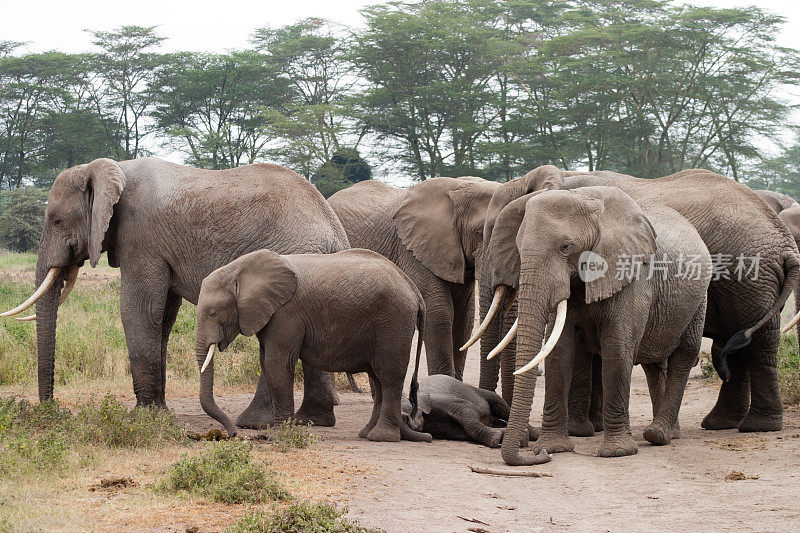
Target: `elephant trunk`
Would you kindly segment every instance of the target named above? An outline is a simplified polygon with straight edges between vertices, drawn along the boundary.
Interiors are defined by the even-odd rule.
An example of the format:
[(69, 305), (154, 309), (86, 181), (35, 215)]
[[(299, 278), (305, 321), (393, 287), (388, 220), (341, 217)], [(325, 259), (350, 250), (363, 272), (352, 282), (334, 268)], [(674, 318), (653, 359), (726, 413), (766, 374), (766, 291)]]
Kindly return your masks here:
[[(517, 346), (516, 369), (522, 368), (540, 351), (549, 316), (549, 299), (543, 283), (534, 281), (535, 273), (529, 268), (521, 271), (518, 299), (519, 321), (517, 337)], [(527, 441), (528, 424), (537, 377), (535, 372), (527, 372), (516, 377), (508, 424), (501, 446), (501, 454), (506, 463), (514, 466), (539, 464), (551, 460), (545, 450), (537, 455), (520, 453), (520, 443)]]
[(217, 405), (214, 399), (213, 391), (214, 373), (214, 366), (213, 357), (208, 359), (212, 352), (214, 345), (210, 347), (198, 341), (196, 349), (196, 357), (199, 369), (201, 369), (200, 376), (200, 388), (199, 397), (202, 408), (208, 415), (222, 424), (229, 436), (234, 437), (237, 433), (236, 428), (233, 424), (230, 419)]
[[(49, 289), (36, 301), (37, 360), (38, 388), (40, 401), (53, 400), (54, 383), (55, 344), (58, 302), (63, 282), (63, 277), (59, 276)], [(50, 270), (46, 263), (46, 254), (40, 252), (35, 275), (35, 281), (36, 287), (41, 286)]]
[[(487, 359), (488, 353), (499, 343), (499, 329), (503, 318), (496, 315), (480, 339), (480, 370), (479, 387), (485, 390), (496, 391), (500, 366), (499, 358)], [(494, 294), (491, 279), (490, 269), (481, 267), (479, 278), (479, 314), (481, 321), (485, 319), (490, 307)]]

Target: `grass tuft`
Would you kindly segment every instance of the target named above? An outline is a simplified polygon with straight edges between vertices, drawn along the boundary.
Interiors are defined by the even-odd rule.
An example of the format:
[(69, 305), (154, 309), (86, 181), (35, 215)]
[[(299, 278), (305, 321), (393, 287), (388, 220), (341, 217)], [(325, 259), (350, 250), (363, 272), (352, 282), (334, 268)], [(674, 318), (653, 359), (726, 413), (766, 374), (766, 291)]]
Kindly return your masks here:
[(201, 455), (194, 457), (185, 457), (170, 468), (166, 479), (157, 487), (164, 492), (179, 492), (183, 491), (219, 502), (230, 503), (263, 503), (269, 501), (290, 499), (291, 495), (284, 487), (276, 472), (270, 469), (266, 461), (262, 464), (255, 463), (251, 456), (251, 443), (244, 441), (229, 441), (225, 442), (209, 442), (204, 446)]
[(264, 437), (272, 443), (275, 450), (282, 452), (287, 452), (293, 449), (305, 449), (314, 444), (322, 440), (321, 436), (311, 433), (309, 429), (309, 425), (299, 424), (292, 420), (288, 420), (277, 426), (265, 430)]
[(346, 510), (340, 510), (334, 505), (326, 503), (312, 503), (308, 501), (299, 501), (283, 509), (275, 510), (270, 513), (260, 510), (250, 510), (234, 525), (227, 529), (227, 533), (261, 533), (294, 532), (303, 533), (308, 532), (331, 533), (367, 533), (381, 531), (376, 529), (369, 529), (362, 526), (356, 521), (345, 517)]
[(778, 372), (780, 388), (783, 401), (787, 404), (796, 404), (800, 403), (800, 363), (798, 355), (798, 339), (796, 335), (783, 335), (781, 339), (778, 352)]

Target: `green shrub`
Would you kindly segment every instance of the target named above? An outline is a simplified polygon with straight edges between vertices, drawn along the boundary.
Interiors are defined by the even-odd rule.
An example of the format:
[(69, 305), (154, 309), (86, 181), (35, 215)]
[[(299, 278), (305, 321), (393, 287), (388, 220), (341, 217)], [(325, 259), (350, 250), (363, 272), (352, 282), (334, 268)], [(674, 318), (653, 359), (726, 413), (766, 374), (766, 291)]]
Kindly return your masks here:
[(364, 528), (358, 522), (345, 517), (346, 510), (340, 510), (334, 505), (326, 503), (314, 503), (307, 501), (300, 501), (280, 510), (276, 510), (270, 513), (259, 510), (250, 510), (233, 526), (227, 529), (228, 533), (270, 533), (274, 532), (321, 533), (362, 533), (377, 532), (381, 530)]
[(800, 363), (798, 355), (798, 340), (796, 335), (786, 335), (781, 337), (778, 353), (778, 373), (781, 393), (784, 403), (789, 404), (796, 404), (800, 403)]
[(184, 430), (174, 422), (174, 415), (170, 412), (151, 407), (142, 407), (130, 410), (114, 398), (106, 396), (99, 406), (93, 403), (88, 403), (80, 407), (76, 416), (76, 427), (79, 438), (86, 443), (114, 447), (139, 448), (152, 446), (171, 441), (175, 442), (184, 438)]
[(276, 472), (268, 468), (268, 463), (258, 464), (253, 461), (251, 455), (251, 444), (245, 441), (207, 442), (201, 455), (191, 458), (185, 457), (170, 468), (166, 480), (159, 484), (158, 488), (163, 491), (170, 492), (184, 491), (216, 501), (227, 503), (261, 503), (273, 500), (285, 500), (291, 498), (290, 493), (285, 489)]
[(287, 420), (280, 425), (267, 429), (263, 435), (272, 442), (274, 448), (279, 451), (286, 452), (292, 449), (304, 449), (320, 441), (323, 438), (310, 432), (309, 425), (299, 424), (291, 420)]
[(4, 192), (0, 204), (3, 208), (0, 217), (0, 246), (18, 252), (25, 252), (35, 250), (39, 244), (48, 194), (47, 190), (31, 187), (23, 187), (18, 189)]

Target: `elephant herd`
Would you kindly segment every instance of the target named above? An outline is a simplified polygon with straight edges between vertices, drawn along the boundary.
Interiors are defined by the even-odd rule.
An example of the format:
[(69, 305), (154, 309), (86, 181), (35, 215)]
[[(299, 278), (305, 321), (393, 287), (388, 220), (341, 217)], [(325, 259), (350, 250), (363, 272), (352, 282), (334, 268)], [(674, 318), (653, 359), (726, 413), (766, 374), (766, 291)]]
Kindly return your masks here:
[[(632, 367), (643, 365), (655, 416), (643, 435), (651, 444), (664, 445), (679, 435), (678, 411), (703, 336), (712, 338), (712, 362), (723, 381), (717, 403), (700, 424), (705, 428), (771, 432), (782, 428), (782, 404), (776, 375), (781, 308), (800, 280), (800, 205), (788, 196), (750, 188), (703, 169), (688, 170), (658, 179), (641, 179), (611, 172), (568, 172), (547, 164), (504, 184), (471, 177), (429, 179), (402, 190), (374, 180), (357, 183), (325, 200), (308, 180), (278, 165), (256, 164), (228, 170), (203, 170), (147, 158), (118, 162), (104, 158), (63, 171), (54, 182), (47, 205), (36, 270), (36, 291), (25, 303), (1, 315), (18, 314), (35, 304), (37, 335), (39, 400), (52, 399), (57, 315), (86, 260), (94, 267), (103, 251), (121, 274), (120, 306), (137, 404), (165, 407), (167, 343), (182, 300), (197, 304), (196, 348), (202, 408), (234, 435), (237, 427), (261, 428), (289, 419), (332, 427), (335, 399), (330, 372), (368, 373), (374, 401), (373, 414), (359, 436), (380, 441), (462, 438), (497, 447), (508, 465), (528, 465), (550, 460), (550, 454), (574, 449), (569, 437), (604, 432), (599, 456), (622, 456), (637, 453), (628, 418)], [(240, 334), (258, 337), (262, 370), (253, 401), (234, 423), (213, 402), (213, 357)], [(530, 371), (545, 362), (545, 395), (541, 431), (528, 425), (538, 371)], [(462, 383), (468, 347), (480, 340), (480, 382), (477, 388)], [(297, 358), (303, 360), (304, 401), (295, 413), (292, 385)], [(415, 330), (419, 332), (409, 400), (401, 398)], [(417, 380), (422, 341), (425, 345), (429, 377)], [(481, 325), (473, 332), (477, 282)], [(493, 393), (500, 380), (502, 396)]]

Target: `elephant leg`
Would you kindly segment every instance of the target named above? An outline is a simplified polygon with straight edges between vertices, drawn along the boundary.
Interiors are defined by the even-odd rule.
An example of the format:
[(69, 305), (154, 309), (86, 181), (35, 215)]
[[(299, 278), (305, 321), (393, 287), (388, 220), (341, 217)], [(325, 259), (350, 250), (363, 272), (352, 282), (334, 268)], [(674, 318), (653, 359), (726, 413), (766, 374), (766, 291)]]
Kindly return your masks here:
[(480, 421), (480, 414), (474, 405), (470, 402), (449, 396), (437, 395), (431, 395), (430, 400), (435, 409), (442, 411), (449, 417), (456, 421), (463, 429), (469, 439), (489, 447), (495, 448), (499, 446), (502, 440), (504, 432), (503, 430), (487, 426)]
[(163, 397), (162, 338), (163, 329), (162, 324), (165, 316), (169, 279), (169, 272), (165, 269), (149, 280), (131, 279), (126, 268), (120, 290), (120, 306), (122, 322), (129, 354), (134, 391), (137, 401), (137, 406), (154, 405), (162, 406)]
[(570, 436), (587, 437), (594, 435), (594, 427), (589, 418), (589, 411), (591, 403), (592, 379), (592, 354), (576, 347), (571, 380), (569, 387), (568, 408), (568, 432)]
[(318, 370), (312, 366), (303, 364), (304, 384), (304, 396), (300, 407), (295, 415), (295, 419), (304, 423), (311, 423), (317, 426), (326, 427), (331, 427), (335, 425), (335, 417), (333, 408), (335, 404), (335, 397), (332, 380), (332, 373)]
[[(750, 398), (750, 369), (742, 356), (745, 350), (750, 348), (749, 346), (739, 352), (734, 353), (728, 360), (730, 371), (730, 380), (722, 383), (717, 401), (714, 407), (704, 418), (701, 423), (702, 428), (710, 430), (719, 430), (736, 428), (738, 424), (745, 416), (749, 408)], [(720, 349), (715, 338), (712, 348), (712, 354)]]
[(425, 296), (426, 312), (424, 338), (428, 375), (443, 374), (450, 376), (455, 374), (453, 354), (453, 321), (454, 315), (453, 302), (448, 290), (444, 287), (439, 290), (435, 290)]
[[(262, 376), (265, 376), (271, 400), (272, 410), (274, 417), (274, 424), (279, 424), (291, 419), (294, 412), (294, 396), (293, 391), (295, 366), (299, 355), (299, 350), (286, 344), (268, 339), (262, 340), (261, 356)], [(297, 422), (306, 423), (303, 419)]]
[(667, 368), (660, 363), (653, 363), (649, 364), (641, 364), (646, 377), (651, 401), (653, 415), (655, 418), (665, 394), (666, 388), (666, 380)]
[(463, 376), (467, 352), (458, 350), (469, 338), (471, 334), (474, 322), (475, 312), (475, 299), (474, 295), (475, 281), (461, 285), (454, 284), (452, 290), (453, 308), (454, 312), (453, 319), (452, 341), (454, 364), (454, 377), (459, 380), (463, 380)]
[(767, 431), (777, 431), (782, 429), (783, 408), (777, 372), (777, 352), (780, 340), (780, 335), (777, 318), (753, 334), (752, 342), (747, 348), (747, 353), (749, 369), (751, 400), (749, 410), (746, 415), (738, 424), (738, 430), (742, 432)]
[(357, 394), (362, 394), (363, 392), (359, 386), (355, 379), (355, 375), (351, 373), (346, 373), (347, 381), (348, 379), (348, 384), (352, 392), (359, 393)]
[(164, 316), (162, 322), (161, 351), (161, 369), (162, 373), (159, 388), (159, 400), (156, 404), (165, 409), (166, 409), (165, 393), (166, 385), (167, 352), (168, 340), (177, 317), (182, 301), (180, 297), (169, 291), (167, 297)]
[(596, 433), (604, 430), (603, 415), (603, 394), (602, 371), (602, 358), (597, 354), (592, 354), (592, 371), (591, 394), (591, 398), (589, 410), (589, 420), (593, 426)]
[(259, 343), (260, 361), (262, 361), (261, 372), (258, 378), (256, 392), (253, 399), (245, 411), (240, 414), (236, 421), (236, 426), (251, 429), (265, 429), (274, 425), (275, 421), (273, 413), (271, 396), (265, 375), (265, 368), (263, 363), (266, 354), (264, 344), (259, 338)]
[(403, 380), (398, 378), (393, 379), (385, 375), (379, 375), (378, 379), (381, 395), (381, 400), (378, 419), (375, 425), (367, 434), (367, 439), (372, 441), (387, 442), (396, 442), (400, 440), (401, 436), (400, 430), (402, 423), (400, 408)]
[(368, 434), (375, 426), (378, 420), (380, 414), (382, 399), (382, 393), (379, 381), (375, 378), (374, 373), (370, 370), (368, 373), (373, 402), (373, 407), (371, 417), (367, 424), (359, 433), (359, 437), (366, 439)]

